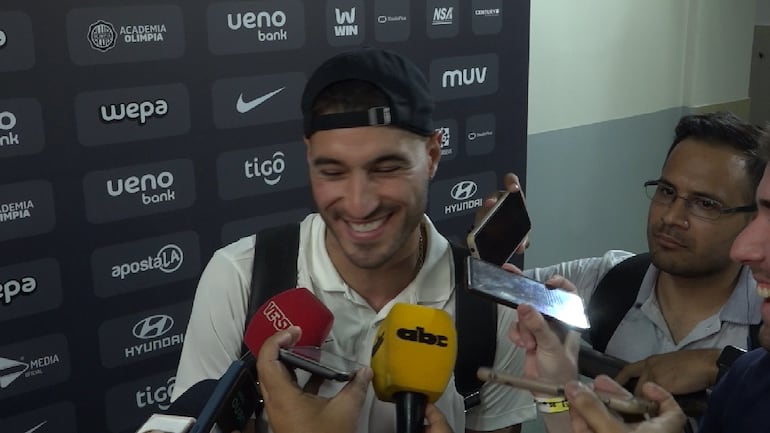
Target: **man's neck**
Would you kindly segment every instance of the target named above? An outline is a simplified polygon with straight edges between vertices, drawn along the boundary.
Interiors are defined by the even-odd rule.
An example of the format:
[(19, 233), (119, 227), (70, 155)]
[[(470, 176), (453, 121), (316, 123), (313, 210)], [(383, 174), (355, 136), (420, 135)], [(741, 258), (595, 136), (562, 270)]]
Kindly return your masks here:
[(685, 277), (677, 276), (661, 271), (659, 272), (656, 283), (656, 296), (664, 318), (675, 342), (679, 342), (691, 332), (698, 323), (718, 312), (725, 304), (736, 286), (742, 266), (738, 264), (732, 264), (723, 270), (717, 273), (701, 277)]
[(329, 248), (329, 240), (327, 234), (327, 251), (338, 273), (348, 286), (366, 300), (366, 301), (374, 311), (378, 311), (405, 289), (413, 280), (418, 272), (427, 253), (427, 234), (420, 223), (415, 233), (406, 241), (407, 249), (411, 252), (401, 257), (397, 257), (378, 268), (374, 269), (361, 268), (351, 263), (339, 249)]

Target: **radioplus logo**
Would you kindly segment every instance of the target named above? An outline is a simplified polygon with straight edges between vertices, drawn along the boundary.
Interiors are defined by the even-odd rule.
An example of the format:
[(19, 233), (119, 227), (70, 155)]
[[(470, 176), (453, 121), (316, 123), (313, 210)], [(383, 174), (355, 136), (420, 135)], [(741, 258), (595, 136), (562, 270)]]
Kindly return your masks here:
[(121, 433), (132, 431), (154, 413), (158, 413), (168, 409), (175, 382), (175, 370), (170, 370), (159, 374), (115, 386), (107, 391), (105, 397), (105, 406), (107, 425), (110, 432), (115, 433)]
[(116, 169), (95, 171), (87, 174), (83, 180), (87, 219), (93, 223), (102, 223), (186, 208), (194, 203), (196, 196), (192, 160), (181, 159), (120, 168)]
[(38, 260), (0, 267), (0, 322), (30, 315), (58, 308), (62, 302), (62, 290), (59, 263), (52, 257)]
[(48, 232), (54, 228), (56, 219), (54, 210), (53, 191), (50, 182), (41, 180), (34, 180), (14, 184), (0, 185), (0, 241), (30, 236)]
[(196, 277), (200, 271), (200, 251), (198, 234), (192, 231), (186, 231), (109, 246), (97, 249), (91, 255), (92, 272), (95, 293), (100, 297), (107, 297), (131, 292)]
[(111, 368), (174, 352), (181, 350), (192, 306), (190, 301), (142, 312), (104, 322), (99, 328), (100, 351), (103, 365), (107, 368)]
[(305, 162), (305, 146), (300, 141), (222, 153), (217, 160), (217, 169), (219, 181), (219, 193), (221, 198), (227, 200), (308, 186), (307, 166)]
[(189, 132), (190, 128), (189, 96), (185, 84), (175, 84), (118, 89), (81, 93), (76, 96), (75, 103), (78, 137), (81, 144), (89, 146), (136, 141), (179, 135)]
[(298, 0), (264, 0), (258, 1), (218, 2), (210, 5), (207, 12), (208, 34), (209, 47), (212, 53), (222, 55), (285, 50), (301, 48), (305, 43), (305, 22), (304, 5)]
[(429, 203), (429, 215), (432, 220), (441, 220), (473, 213), (482, 205), (483, 198), (496, 190), (496, 174), (490, 171), (449, 179), (435, 181), (431, 187)]
[(51, 386), (65, 381), (69, 378), (71, 369), (67, 340), (63, 334), (53, 334), (47, 336), (26, 340), (20, 343), (0, 346), (0, 399)]
[(103, 7), (73, 9), (67, 15), (67, 38), (70, 55), (74, 63), (79, 65), (108, 64), (177, 58), (182, 56), (185, 50), (185, 43), (182, 11), (178, 5), (150, 5), (146, 6)]

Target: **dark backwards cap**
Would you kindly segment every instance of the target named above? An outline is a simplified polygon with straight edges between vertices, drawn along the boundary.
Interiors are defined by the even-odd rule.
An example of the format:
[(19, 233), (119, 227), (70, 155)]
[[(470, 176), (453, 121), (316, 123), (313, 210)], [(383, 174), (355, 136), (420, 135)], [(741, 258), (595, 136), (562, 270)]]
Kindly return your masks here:
[[(433, 135), (432, 116), (434, 105), (427, 81), (417, 66), (407, 59), (391, 51), (373, 48), (364, 48), (358, 50), (341, 53), (327, 60), (315, 70), (306, 84), (302, 98), (302, 110), (304, 118), (304, 136), (309, 137), (315, 132), (322, 130), (368, 126), (395, 126), (423, 136)], [(317, 115), (313, 114), (312, 109), (316, 99), (321, 92), (332, 84), (348, 80), (360, 80), (372, 84), (385, 94), (389, 102), (389, 107), (372, 107), (364, 111)]]

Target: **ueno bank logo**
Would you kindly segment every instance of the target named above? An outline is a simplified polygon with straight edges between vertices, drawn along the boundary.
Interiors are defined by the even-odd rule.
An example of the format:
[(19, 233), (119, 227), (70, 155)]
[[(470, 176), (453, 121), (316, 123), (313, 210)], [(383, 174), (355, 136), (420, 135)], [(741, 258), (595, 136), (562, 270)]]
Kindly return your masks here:
[(119, 122), (127, 119), (137, 121), (140, 126), (145, 125), (149, 119), (155, 117), (160, 118), (165, 116), (168, 112), (168, 102), (164, 99), (157, 99), (153, 101), (147, 101), (100, 105), (100, 117), (103, 123), (110, 123)]
[(148, 256), (139, 260), (112, 266), (111, 277), (123, 280), (129, 276), (149, 271), (158, 270), (164, 273), (172, 273), (178, 270), (182, 266), (184, 259), (184, 254), (182, 249), (175, 244), (167, 244), (160, 249), (155, 256)]
[(336, 37), (358, 36), (359, 32), (359, 28), (357, 24), (355, 24), (356, 20), (356, 7), (353, 7), (349, 10), (343, 10), (339, 8), (335, 8), (335, 17), (337, 25), (334, 26), (334, 33)]
[(244, 162), (244, 174), (246, 178), (261, 178), (266, 184), (271, 186), (275, 185), (280, 181), (285, 168), (285, 154), (281, 151), (277, 151), (271, 156), (273, 158), (260, 161), (259, 157), (254, 157), (253, 160), (248, 160)]
[(162, 314), (158, 314), (144, 318), (135, 324), (132, 330), (134, 336), (140, 339), (152, 339), (160, 337), (170, 331), (174, 324), (174, 319), (170, 316)]
[(6, 146), (15, 145), (19, 145), (20, 143), (19, 135), (11, 130), (16, 126), (17, 122), (16, 116), (11, 111), (2, 111), (0, 114), (0, 148)]
[(453, 7), (436, 7), (433, 14), (432, 25), (436, 26), (439, 25), (451, 25), (453, 22)]
[(38, 286), (37, 279), (33, 276), (24, 276), (13, 279), (10, 279), (4, 282), (0, 279), (0, 305), (5, 306), (9, 306), (17, 295), (30, 295), (35, 292)]
[[(169, 202), (175, 200), (175, 191), (171, 189), (174, 183), (174, 175), (168, 171), (163, 171), (156, 175), (150, 173), (139, 176), (131, 176), (107, 181), (106, 186), (108, 194), (112, 197), (118, 197), (124, 194), (135, 194), (140, 193), (142, 205), (148, 205), (165, 202)], [(166, 191), (157, 191), (164, 189)]]
[(175, 383), (175, 376), (168, 379), (167, 383), (154, 389), (150, 386), (146, 386), (143, 390), (136, 391), (136, 402), (137, 408), (141, 409), (150, 406), (150, 407), (154, 406), (161, 410), (167, 410), (170, 406), (170, 399)]
[(251, 11), (244, 13), (239, 12), (234, 14), (229, 12), (227, 15), (227, 25), (232, 30), (250, 29), (249, 30), (257, 29), (257, 37), (258, 41), (263, 42), (284, 41), (288, 40), (288, 35), (285, 29), (283, 29), (287, 22), (287, 14), (279, 9), (273, 12), (261, 11), (256, 13)]
[(476, 183), (470, 180), (466, 180), (457, 183), (451, 188), (450, 193), (452, 197), (456, 200), (466, 200), (475, 195), (478, 188)]

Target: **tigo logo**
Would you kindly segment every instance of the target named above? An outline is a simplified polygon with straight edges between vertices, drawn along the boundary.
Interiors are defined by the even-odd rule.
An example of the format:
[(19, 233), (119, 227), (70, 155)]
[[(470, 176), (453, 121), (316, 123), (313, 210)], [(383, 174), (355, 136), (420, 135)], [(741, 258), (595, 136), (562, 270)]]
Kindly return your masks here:
[(165, 385), (162, 385), (154, 389), (149, 386), (147, 386), (142, 390), (136, 392), (136, 402), (137, 408), (143, 408), (149, 406), (154, 406), (165, 411), (170, 407), (170, 400), (175, 382), (175, 376), (170, 378), (169, 378)]
[(252, 161), (244, 161), (244, 175), (248, 178), (261, 177), (267, 185), (273, 186), (280, 182), (281, 176), (285, 169), (284, 153), (281, 151), (276, 151), (270, 159), (260, 162), (259, 158), (255, 157)]
[(466, 180), (456, 183), (452, 188), (450, 192), (451, 196), (456, 200), (466, 200), (470, 198), (476, 194), (478, 188), (476, 183), (470, 180)]

